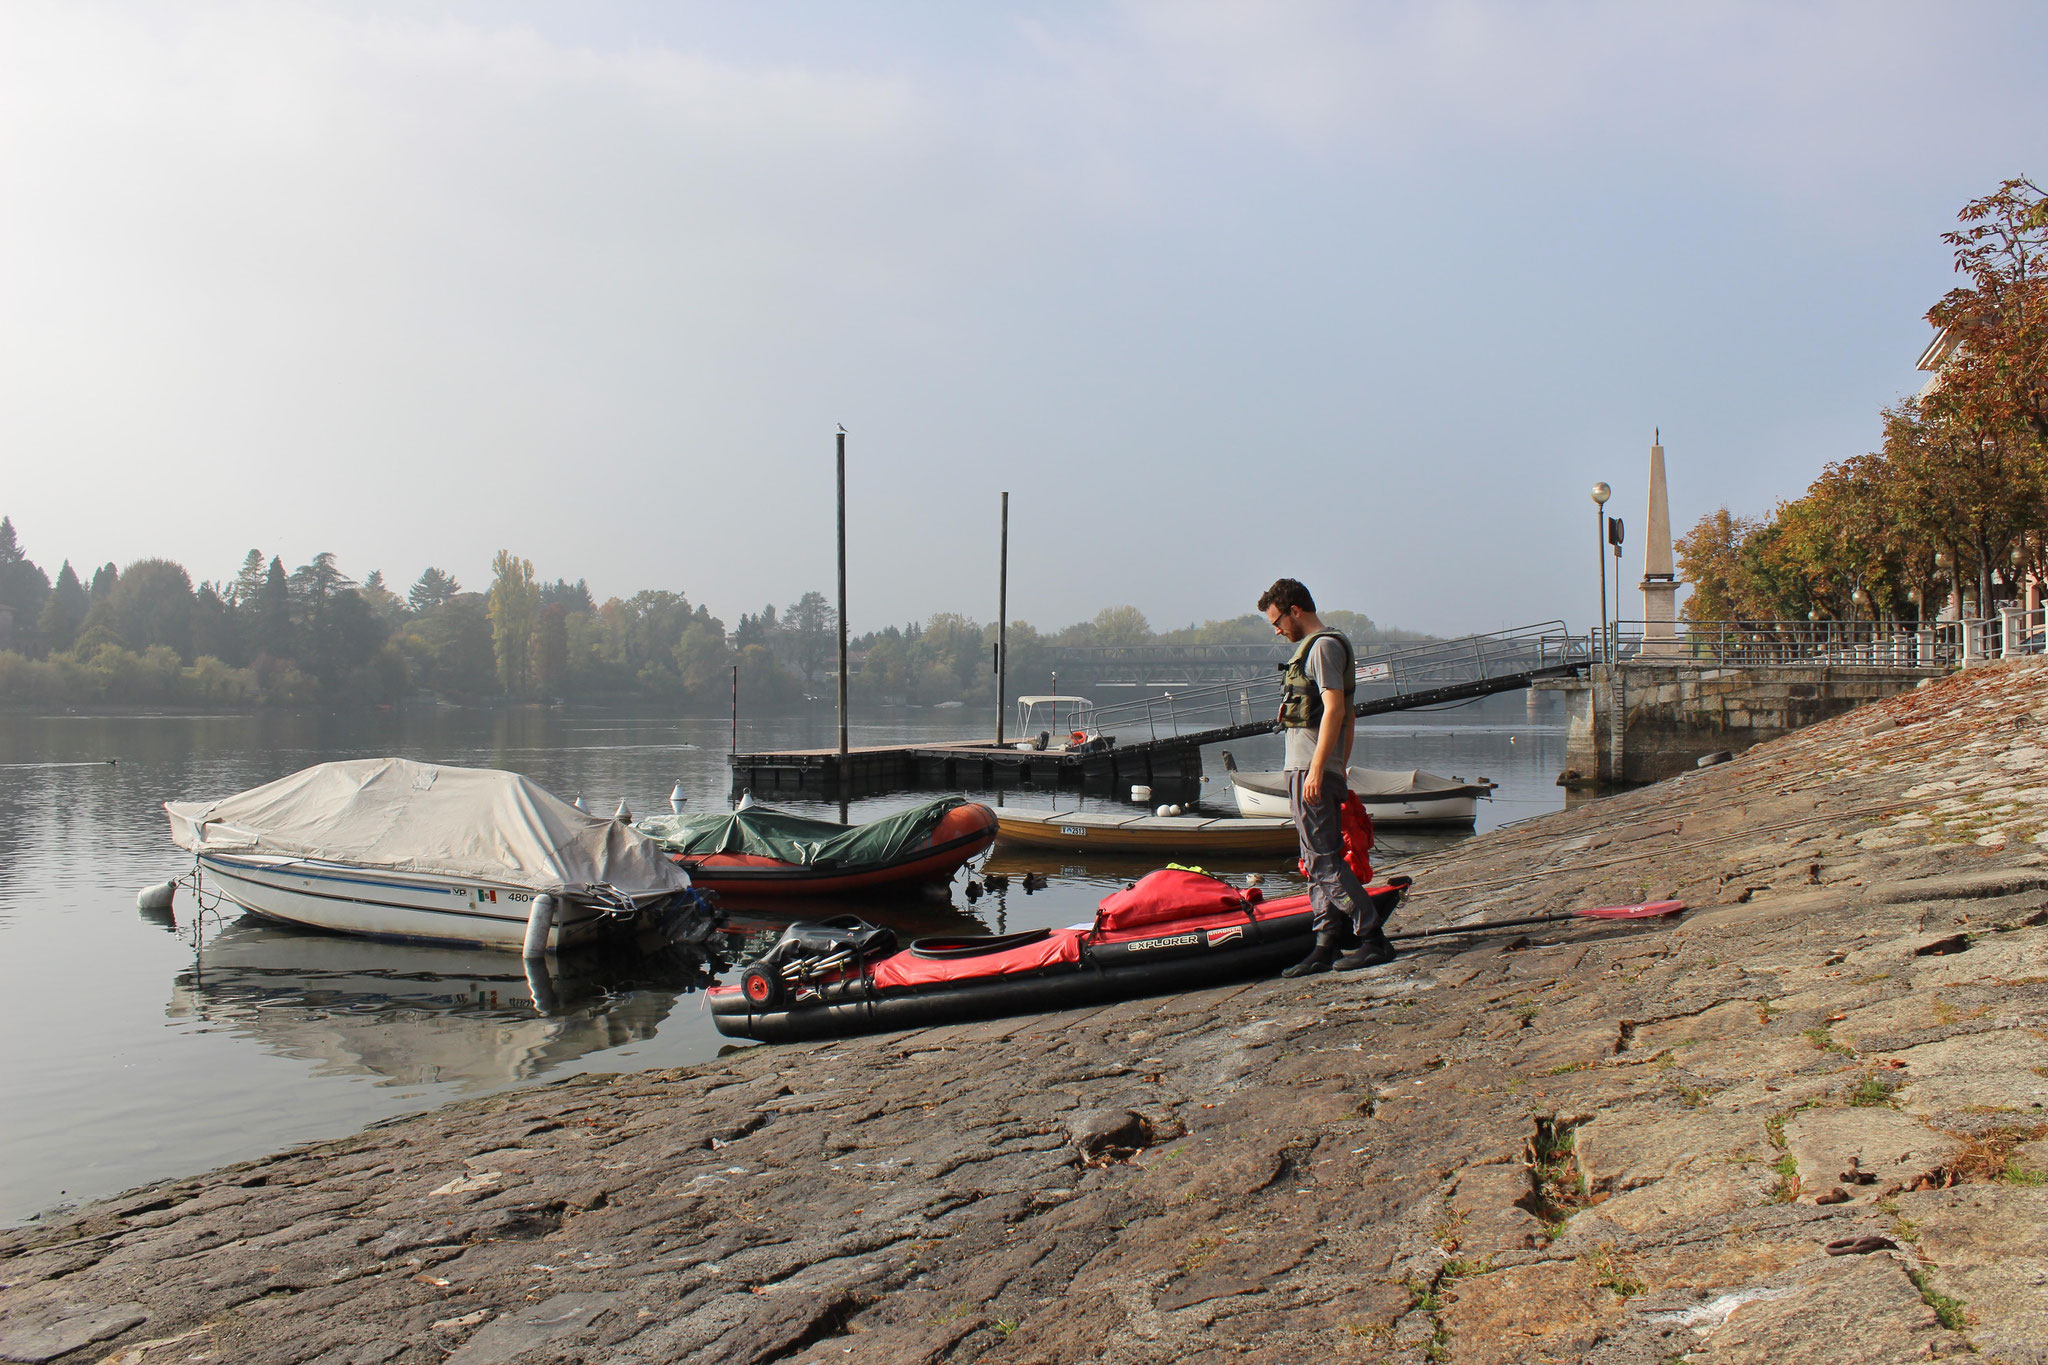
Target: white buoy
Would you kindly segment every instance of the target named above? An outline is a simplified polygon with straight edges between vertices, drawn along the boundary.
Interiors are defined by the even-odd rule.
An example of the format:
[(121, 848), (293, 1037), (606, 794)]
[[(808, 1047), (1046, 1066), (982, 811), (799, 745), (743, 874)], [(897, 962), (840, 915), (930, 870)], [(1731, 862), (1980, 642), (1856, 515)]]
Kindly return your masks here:
[(622, 798), (613, 817), (616, 821), (627, 824), (631, 824), (633, 820), (633, 815), (626, 801)]
[(575, 808), (586, 814), (591, 814), (590, 809), (579, 792), (572, 803)]
[(169, 910), (173, 907), (176, 885), (175, 880), (142, 888), (137, 894), (136, 903), (138, 910), (159, 912)]
[(1170, 808), (1167, 804), (1160, 804), (1155, 811), (1155, 816), (1163, 818), (1169, 814)]
[(524, 958), (532, 959), (544, 956), (548, 948), (548, 941), (555, 914), (555, 900), (553, 896), (544, 894), (534, 897), (530, 905), (522, 952)]
[(680, 814), (686, 804), (686, 797), (682, 783), (678, 780), (669, 796), (669, 801), (673, 813)]
[(1136, 804), (1150, 804), (1152, 796), (1152, 788), (1148, 785), (1133, 785), (1130, 790), (1130, 800)]
[(1167, 809), (1167, 813), (1171, 816), (1178, 817), (1184, 814), (1184, 807), (1179, 804), (1170, 804)]

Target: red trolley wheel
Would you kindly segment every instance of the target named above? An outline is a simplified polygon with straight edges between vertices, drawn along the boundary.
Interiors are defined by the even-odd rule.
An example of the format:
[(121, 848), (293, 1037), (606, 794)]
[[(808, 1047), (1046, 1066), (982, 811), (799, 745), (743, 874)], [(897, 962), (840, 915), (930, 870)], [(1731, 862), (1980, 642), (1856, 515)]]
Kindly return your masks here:
[(781, 992), (781, 983), (777, 975), (765, 968), (755, 967), (747, 970), (742, 977), (742, 989), (750, 1006), (759, 1010), (772, 1009), (778, 1002)]

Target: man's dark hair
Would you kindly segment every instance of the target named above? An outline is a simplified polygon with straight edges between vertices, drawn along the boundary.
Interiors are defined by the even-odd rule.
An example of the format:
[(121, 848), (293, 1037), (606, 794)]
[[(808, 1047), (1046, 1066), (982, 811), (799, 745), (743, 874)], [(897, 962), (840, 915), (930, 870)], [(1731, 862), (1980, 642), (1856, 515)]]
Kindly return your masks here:
[(1316, 610), (1314, 601), (1308, 589), (1300, 581), (1290, 578), (1281, 578), (1276, 580), (1259, 599), (1257, 606), (1262, 613), (1270, 607), (1277, 607), (1283, 615), (1296, 606), (1312, 614)]

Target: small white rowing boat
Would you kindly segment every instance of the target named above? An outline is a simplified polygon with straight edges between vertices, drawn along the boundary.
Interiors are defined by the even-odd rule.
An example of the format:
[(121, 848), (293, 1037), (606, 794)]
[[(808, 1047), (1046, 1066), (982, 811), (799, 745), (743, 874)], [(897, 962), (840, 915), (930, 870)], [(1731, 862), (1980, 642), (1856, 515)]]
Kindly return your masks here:
[(614, 933), (644, 929), (699, 904), (686, 873), (628, 823), (582, 812), (515, 773), (422, 765), (398, 758), (325, 763), (214, 803), (166, 802), (174, 841), (195, 855), (202, 885), (257, 915), (315, 928), (388, 939), (541, 953), (577, 946)]
[[(1478, 798), (1489, 797), (1496, 784), (1484, 778), (1468, 782), (1416, 770), (1382, 770), (1351, 766), (1347, 771), (1348, 789), (1356, 794), (1377, 826), (1470, 826), (1476, 823)], [(1239, 771), (1229, 753), (1223, 755), (1239, 813), (1243, 816), (1290, 816), (1286, 773), (1278, 771)]]

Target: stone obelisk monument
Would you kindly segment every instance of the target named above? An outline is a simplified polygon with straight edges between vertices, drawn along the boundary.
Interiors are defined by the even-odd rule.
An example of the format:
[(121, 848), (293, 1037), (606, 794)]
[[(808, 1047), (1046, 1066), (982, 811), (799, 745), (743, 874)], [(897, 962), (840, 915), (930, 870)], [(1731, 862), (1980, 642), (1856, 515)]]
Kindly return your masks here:
[(1669, 656), (1681, 652), (1675, 636), (1675, 595), (1680, 582), (1676, 579), (1668, 502), (1664, 453), (1660, 428), (1654, 436), (1650, 454), (1647, 527), (1644, 575), (1641, 586), (1644, 602), (1644, 628), (1642, 653), (1647, 656)]

